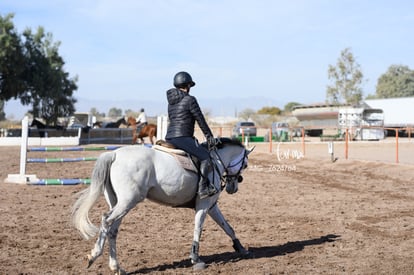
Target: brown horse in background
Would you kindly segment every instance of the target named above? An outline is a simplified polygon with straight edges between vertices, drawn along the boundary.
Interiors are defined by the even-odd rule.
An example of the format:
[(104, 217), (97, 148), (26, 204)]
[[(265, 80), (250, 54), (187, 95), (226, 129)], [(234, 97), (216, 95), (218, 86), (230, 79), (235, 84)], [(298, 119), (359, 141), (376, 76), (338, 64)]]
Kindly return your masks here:
[(151, 144), (155, 144), (154, 143), (153, 137), (157, 135), (157, 126), (154, 124), (148, 124), (141, 127), (141, 129), (137, 135), (137, 126), (136, 119), (133, 117), (128, 117), (127, 124), (128, 122), (128, 127), (132, 127), (133, 131), (132, 142), (132, 144), (136, 144), (137, 140), (140, 139), (142, 144), (144, 143), (144, 137), (149, 137)]

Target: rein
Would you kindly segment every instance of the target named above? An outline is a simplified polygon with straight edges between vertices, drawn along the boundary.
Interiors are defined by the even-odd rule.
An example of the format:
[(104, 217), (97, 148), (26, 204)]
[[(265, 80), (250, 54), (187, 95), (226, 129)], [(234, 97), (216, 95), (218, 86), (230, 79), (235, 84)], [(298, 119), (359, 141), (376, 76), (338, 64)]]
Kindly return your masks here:
[[(225, 187), (227, 183), (227, 179), (230, 178), (237, 178), (237, 179), (240, 183), (243, 179), (241, 175), (240, 175), (244, 165), (247, 153), (247, 151), (245, 150), (242, 158), (237, 163), (233, 164), (230, 163), (228, 167), (225, 167), (222, 160), (220, 156), (216, 150), (218, 149), (213, 149), (212, 152), (214, 152), (216, 157), (217, 162), (214, 162), (215, 170), (219, 171), (217, 165), (218, 163), (223, 167), (224, 171), (223, 175), (220, 175), (221, 185), (221, 189), (222, 191)], [(241, 164), (237, 172), (237, 173), (230, 175), (229, 172), (229, 168), (235, 167), (240, 164), (241, 162)]]

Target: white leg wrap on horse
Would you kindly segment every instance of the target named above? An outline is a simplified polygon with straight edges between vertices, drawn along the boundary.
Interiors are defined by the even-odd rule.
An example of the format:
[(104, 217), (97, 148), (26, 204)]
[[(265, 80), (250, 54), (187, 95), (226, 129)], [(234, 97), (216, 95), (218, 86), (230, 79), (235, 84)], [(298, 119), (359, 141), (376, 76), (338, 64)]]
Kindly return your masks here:
[(116, 244), (116, 240), (120, 223), (120, 221), (118, 221), (113, 223), (111, 230), (108, 234), (109, 252), (109, 266), (112, 271), (119, 271), (119, 263), (118, 263), (116, 254), (117, 254)]
[(98, 238), (95, 244), (94, 248), (91, 252), (91, 256), (93, 257), (93, 261), (102, 254), (103, 250), (103, 246), (104, 246), (107, 234), (107, 230), (102, 223), (100, 230)]
[(190, 258), (193, 265), (194, 264), (200, 262), (199, 253), (199, 242), (193, 241), (190, 254)]

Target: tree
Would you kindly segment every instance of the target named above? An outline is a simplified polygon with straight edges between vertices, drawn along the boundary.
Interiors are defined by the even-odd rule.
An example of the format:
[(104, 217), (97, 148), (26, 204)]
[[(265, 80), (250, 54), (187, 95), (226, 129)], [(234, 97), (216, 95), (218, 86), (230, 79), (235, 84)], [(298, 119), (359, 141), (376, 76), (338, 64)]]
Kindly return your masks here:
[(292, 112), (294, 107), (299, 105), (303, 105), (300, 103), (294, 102), (291, 102), (287, 103), (284, 107), (284, 112), (288, 113)]
[(17, 32), (12, 21), (14, 14), (9, 14), (4, 17), (0, 16), (0, 100), (6, 101), (10, 99), (19, 97), (21, 93), (23, 93), (25, 89), (24, 75), (25, 71), (25, 59), (20, 37)]
[(281, 114), (281, 110), (277, 107), (269, 107), (265, 106), (267, 107), (263, 107), (257, 111), (258, 114), (273, 115), (279, 115)]
[(247, 121), (248, 120), (252, 118), (252, 117), (255, 113), (256, 112), (252, 109), (248, 108), (246, 109), (242, 110), (244, 111), (239, 112), (238, 116), (243, 119)]
[(140, 112), (133, 111), (132, 109), (128, 109), (124, 111), (125, 116), (130, 117), (136, 117), (134, 118), (138, 117), (139, 113)]
[(401, 65), (392, 65), (388, 68), (387, 72), (381, 75), (377, 82), (376, 90), (376, 94), (373, 96), (368, 97), (370, 98), (388, 98), (405, 97), (414, 96), (414, 71), (407, 66)]
[(97, 108), (93, 107), (90, 110), (91, 115), (95, 116), (98, 120), (102, 120), (105, 116), (105, 113), (100, 113)]
[(2, 100), (0, 100), (0, 121), (1, 121), (5, 120), (6, 116), (4, 110), (5, 102)]
[(0, 16), (0, 100), (8, 100), (12, 98), (19, 98), (22, 104), (32, 106), (31, 112), (33, 116), (43, 118), (47, 124), (54, 123), (56, 126), (58, 117), (70, 115), (75, 111), (74, 105), (77, 100), (73, 97), (73, 93), (77, 88), (77, 77), (71, 79), (68, 74), (64, 69), (64, 61), (58, 52), (60, 42), (53, 42), (53, 38), (51, 33), (46, 33), (42, 27), (38, 28), (37, 32), (33, 34), (31, 30), (27, 29), (23, 32), (22, 39), (17, 33), (12, 22), (13, 14), (9, 14), (4, 18)]
[(115, 119), (122, 116), (122, 109), (114, 107), (113, 107), (109, 109), (108, 115), (109, 117)]
[(53, 37), (51, 33), (45, 33), (43, 28), (39, 27), (34, 35), (30, 29), (26, 29), (23, 34), (25, 38), (26, 59), (29, 61), (28, 69), (26, 75), (27, 84), (24, 94), (20, 96), (22, 103), (32, 105), (32, 113), (34, 117), (41, 117), (46, 121), (46, 125), (52, 123), (56, 125), (58, 117), (66, 116), (74, 113), (76, 100), (73, 96), (73, 92), (77, 89), (76, 81), (77, 77), (70, 79), (68, 74), (64, 69), (64, 62), (62, 58), (58, 53), (60, 42), (53, 43)]
[(357, 105), (361, 102), (362, 98), (362, 90), (361, 86), (363, 79), (363, 74), (361, 70), (360, 66), (356, 61), (349, 47), (341, 52), (340, 58), (338, 58), (336, 66), (329, 65), (328, 73), (328, 77), (333, 83), (327, 86), (327, 102), (333, 104), (342, 104), (344, 103), (353, 105)]

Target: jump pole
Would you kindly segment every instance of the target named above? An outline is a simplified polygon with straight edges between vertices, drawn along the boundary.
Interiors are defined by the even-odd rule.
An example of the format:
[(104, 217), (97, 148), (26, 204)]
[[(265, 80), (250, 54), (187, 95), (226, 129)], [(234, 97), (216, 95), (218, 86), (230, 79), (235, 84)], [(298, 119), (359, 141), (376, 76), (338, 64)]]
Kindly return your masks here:
[(81, 157), (77, 158), (29, 158), (27, 159), (27, 163), (55, 163), (72, 162), (91, 161), (96, 161), (97, 159), (97, 157)]
[(91, 179), (87, 178), (62, 178), (58, 179), (40, 179), (36, 181), (33, 181), (27, 183), (30, 185), (72, 185), (85, 184), (89, 184), (91, 183)]
[(157, 117), (157, 140), (161, 140), (165, 139), (166, 133), (167, 135), (168, 118), (166, 115), (162, 115)]
[(38, 179), (36, 175), (26, 175), (26, 163), (58, 163), (69, 162), (92, 161), (96, 161), (97, 157), (62, 158), (27, 158), (27, 152), (45, 152), (68, 151), (97, 151), (106, 150), (104, 151), (116, 150), (122, 146), (114, 145), (95, 147), (36, 147), (28, 148), (28, 118), (26, 115), (22, 121), (22, 136), (21, 141), (20, 164), (20, 169), (19, 174), (9, 174), (5, 181), (9, 183), (14, 183), (34, 185), (67, 185), (86, 184), (90, 184), (91, 180), (87, 178), (60, 178)]
[(20, 169), (19, 174), (8, 174), (8, 176), (5, 180), (5, 182), (10, 183), (26, 184), (33, 181), (38, 181), (38, 179), (36, 175), (30, 174), (29, 175), (25, 174), (26, 172), (26, 160), (27, 156), (28, 138), (28, 118), (26, 115), (22, 121), (22, 131), (20, 159)]
[(119, 148), (122, 146), (113, 145), (111, 146), (91, 147), (38, 147), (28, 148), (27, 151), (30, 152), (50, 152), (69, 151), (103, 151), (114, 150)]

